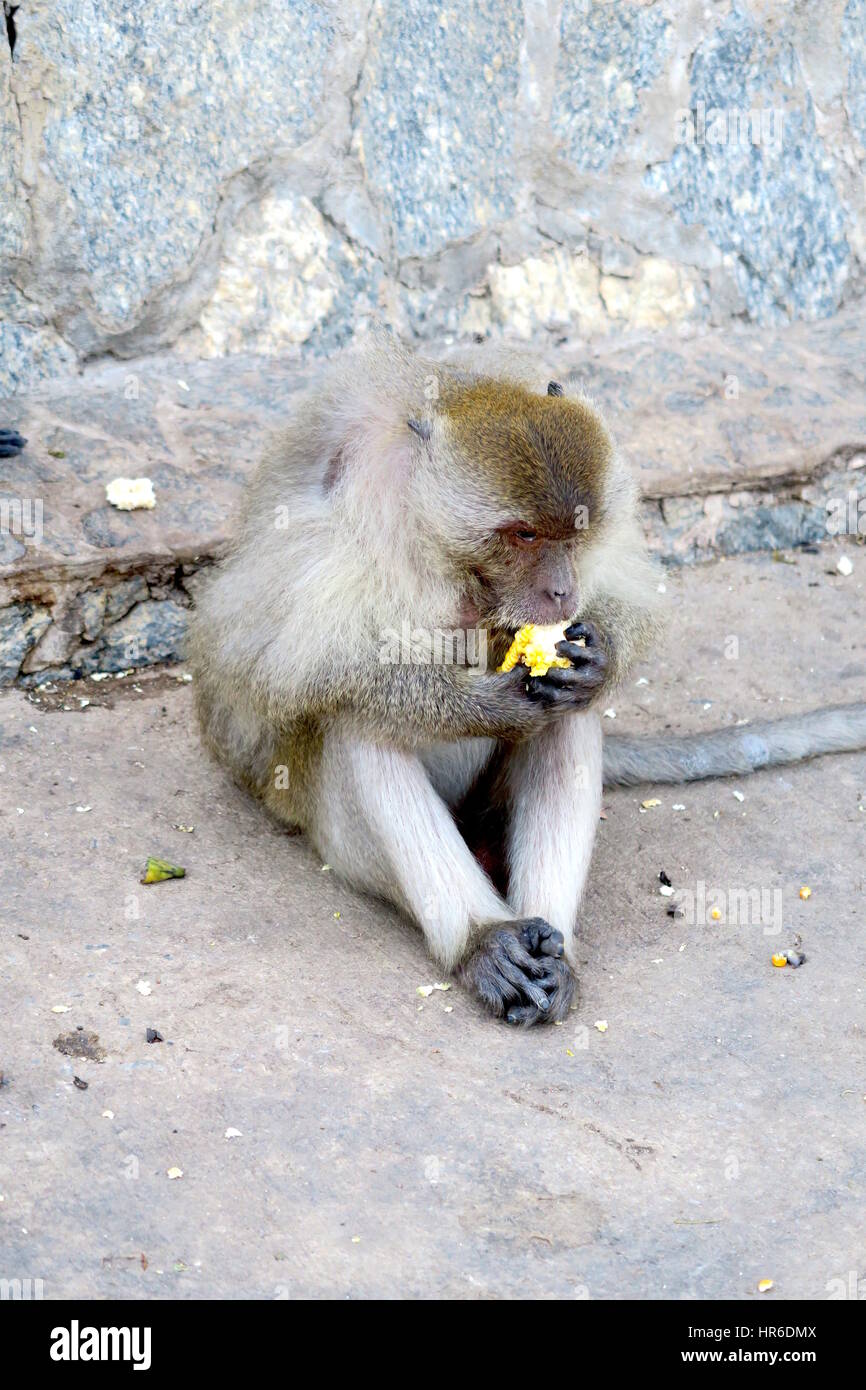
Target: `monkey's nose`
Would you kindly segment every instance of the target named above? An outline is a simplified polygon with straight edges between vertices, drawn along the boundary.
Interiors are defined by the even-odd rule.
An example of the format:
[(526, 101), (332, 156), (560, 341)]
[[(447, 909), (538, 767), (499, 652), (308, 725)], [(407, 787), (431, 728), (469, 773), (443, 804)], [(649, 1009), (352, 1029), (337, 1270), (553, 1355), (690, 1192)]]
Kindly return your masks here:
[(562, 590), (550, 588), (546, 592), (545, 596), (557, 605), (563, 615), (569, 614), (574, 607), (575, 597), (573, 592), (569, 590)]

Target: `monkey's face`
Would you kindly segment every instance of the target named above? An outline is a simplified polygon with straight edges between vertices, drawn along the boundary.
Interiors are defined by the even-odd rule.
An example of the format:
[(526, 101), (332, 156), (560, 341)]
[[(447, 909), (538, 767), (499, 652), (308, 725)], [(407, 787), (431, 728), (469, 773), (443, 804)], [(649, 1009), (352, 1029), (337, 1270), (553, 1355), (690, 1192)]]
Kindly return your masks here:
[(577, 613), (579, 602), (580, 545), (573, 535), (553, 534), (540, 528), (530, 515), (530, 519), (517, 518), (504, 522), (479, 548), (468, 594), (482, 624), (511, 631), (529, 623), (546, 625), (570, 618)]
[(554, 396), (539, 396), (518, 387), (488, 382), (464, 389), (446, 404), (444, 438), (460, 476), (461, 497), (453, 516), (460, 564), (467, 566), (467, 602), (481, 624), (511, 630), (528, 623), (549, 624), (573, 617), (579, 608), (582, 558), (603, 532), (607, 510), (613, 445), (601, 421), (585, 402)]

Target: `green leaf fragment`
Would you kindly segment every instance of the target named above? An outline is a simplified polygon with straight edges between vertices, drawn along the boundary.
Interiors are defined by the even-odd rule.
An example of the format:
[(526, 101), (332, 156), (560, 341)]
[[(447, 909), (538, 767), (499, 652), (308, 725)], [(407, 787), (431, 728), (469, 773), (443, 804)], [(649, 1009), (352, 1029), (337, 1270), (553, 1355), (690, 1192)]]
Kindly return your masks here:
[(144, 885), (151, 884), (175, 878), (184, 878), (186, 872), (185, 868), (176, 866), (166, 861), (148, 857), (146, 864), (145, 874), (140, 881)]

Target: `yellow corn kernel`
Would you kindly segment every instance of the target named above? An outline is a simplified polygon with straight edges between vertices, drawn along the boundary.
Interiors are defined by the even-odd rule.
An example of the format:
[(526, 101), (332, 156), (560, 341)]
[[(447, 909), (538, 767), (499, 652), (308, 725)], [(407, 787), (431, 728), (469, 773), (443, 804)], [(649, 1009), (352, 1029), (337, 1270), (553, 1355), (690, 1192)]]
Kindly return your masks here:
[(785, 954), (775, 953), (772, 957), (772, 962), (773, 966), (781, 968), (787, 965), (787, 958)]
[(811, 895), (811, 888), (805, 885), (800, 888), (799, 893), (799, 897), (803, 900), (807, 900)]
[[(556, 644), (564, 639), (565, 628), (568, 624), (547, 626), (541, 625), (526, 625), (518, 630), (506, 655), (498, 670), (503, 673), (511, 671), (519, 662), (528, 667), (530, 676), (544, 676), (550, 668), (568, 668), (571, 664), (567, 658), (559, 656), (556, 651)], [(584, 639), (580, 638), (577, 645), (584, 645)]]

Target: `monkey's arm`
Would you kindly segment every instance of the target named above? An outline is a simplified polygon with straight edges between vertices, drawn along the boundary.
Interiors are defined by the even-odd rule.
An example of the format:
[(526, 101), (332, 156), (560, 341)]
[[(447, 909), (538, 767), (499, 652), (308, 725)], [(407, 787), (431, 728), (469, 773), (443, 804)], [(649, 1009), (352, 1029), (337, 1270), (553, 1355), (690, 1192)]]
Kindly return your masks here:
[(653, 610), (615, 593), (602, 593), (594, 596), (581, 616), (581, 623), (590, 623), (597, 628), (608, 657), (607, 677), (600, 693), (604, 693), (620, 683), (634, 663), (646, 655), (661, 626)]
[[(319, 717), (349, 718), (359, 731), (370, 730), (375, 740), (409, 748), (435, 740), (451, 740), (468, 737), (489, 737), (516, 740), (539, 729), (545, 721), (546, 709), (527, 695), (526, 671), (517, 669), (507, 674), (490, 673), (470, 668), (380, 662), (375, 655), (326, 675), (318, 671), (315, 693), (310, 696), (310, 708)], [(281, 723), (298, 715), (297, 692), (285, 699), (278, 691), (269, 700), (271, 716)]]

